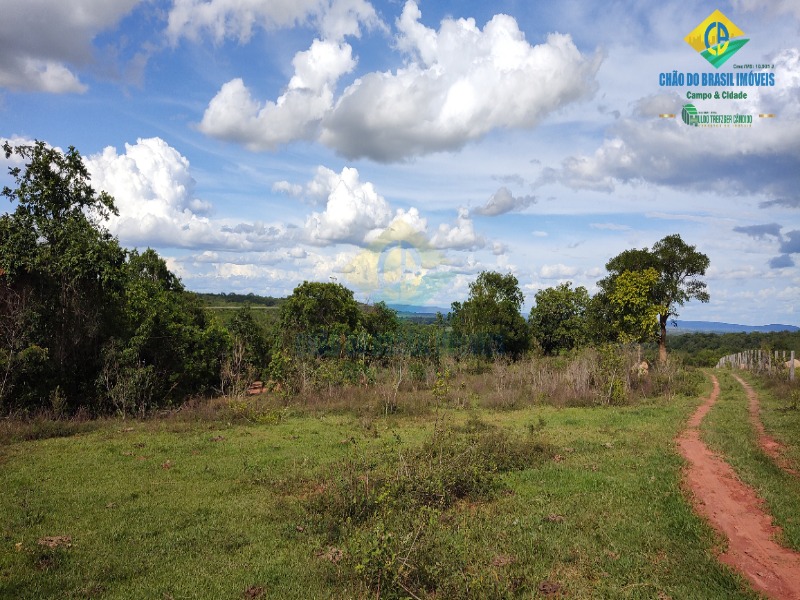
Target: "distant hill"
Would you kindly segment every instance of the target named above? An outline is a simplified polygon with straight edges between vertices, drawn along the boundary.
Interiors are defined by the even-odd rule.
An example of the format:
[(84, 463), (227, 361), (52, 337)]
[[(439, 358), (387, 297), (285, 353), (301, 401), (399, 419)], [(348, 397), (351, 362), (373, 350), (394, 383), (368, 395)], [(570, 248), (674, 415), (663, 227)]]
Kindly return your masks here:
[(440, 312), (444, 316), (448, 315), (449, 309), (445, 308), (425, 306), (401, 304), (389, 304), (390, 308), (396, 311), (399, 318), (409, 322), (424, 324), (435, 323), (437, 312)]
[(388, 304), (388, 306), (399, 313), (405, 313), (419, 315), (430, 315), (435, 316), (438, 311), (445, 315), (451, 310), (449, 308), (445, 308), (432, 306), (427, 306), (403, 304)]
[(787, 331), (793, 332), (800, 331), (800, 327), (792, 325), (778, 324), (774, 324), (754, 326), (734, 324), (719, 322), (697, 321), (691, 321), (677, 320), (677, 327), (670, 327), (668, 332), (677, 333), (710, 332), (708, 333), (741, 333), (762, 332), (760, 333)]

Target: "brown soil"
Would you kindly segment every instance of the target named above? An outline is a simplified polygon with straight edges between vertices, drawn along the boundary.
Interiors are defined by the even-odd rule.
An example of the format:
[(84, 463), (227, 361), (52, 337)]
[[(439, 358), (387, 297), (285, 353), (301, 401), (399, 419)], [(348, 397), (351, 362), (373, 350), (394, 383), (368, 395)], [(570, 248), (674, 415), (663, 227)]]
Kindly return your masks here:
[(265, 384), (261, 381), (255, 381), (248, 386), (247, 395), (256, 395), (264, 393), (265, 389)]
[(769, 597), (780, 600), (800, 600), (800, 555), (777, 544), (774, 539), (779, 530), (772, 523), (772, 518), (764, 511), (761, 500), (752, 489), (742, 483), (728, 464), (710, 451), (700, 439), (699, 425), (718, 398), (720, 389), (717, 379), (712, 376), (713, 392), (690, 418), (687, 428), (677, 440), (682, 455), (689, 463), (686, 473), (686, 481), (692, 493), (696, 510), (707, 519), (716, 530), (727, 538), (728, 546), (720, 559), (746, 576), (755, 589)]
[(775, 463), (785, 471), (795, 476), (800, 476), (800, 474), (796, 469), (792, 467), (791, 462), (783, 455), (784, 446), (766, 433), (763, 424), (760, 419), (760, 408), (759, 399), (757, 394), (750, 385), (738, 376), (734, 374), (734, 378), (742, 385), (746, 392), (748, 397), (751, 422), (757, 433), (760, 447)]

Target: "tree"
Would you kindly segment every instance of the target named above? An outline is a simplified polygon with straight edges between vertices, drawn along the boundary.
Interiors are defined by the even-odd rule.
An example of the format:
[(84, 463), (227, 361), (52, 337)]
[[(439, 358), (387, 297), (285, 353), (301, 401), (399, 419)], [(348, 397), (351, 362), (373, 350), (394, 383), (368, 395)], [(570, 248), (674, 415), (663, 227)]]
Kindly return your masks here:
[[(527, 323), (520, 313), (524, 298), (515, 275), (484, 271), (480, 273), (475, 282), (471, 283), (469, 297), (464, 303), (454, 302), (451, 308), (450, 320), (455, 334), (474, 346), (476, 342), (483, 344), (482, 352), (500, 351), (516, 358), (529, 348), (530, 336)], [(482, 342), (489, 342), (488, 347)]]
[(547, 288), (535, 293), (535, 304), (532, 308), (528, 320), (533, 338), (537, 340), (545, 354), (555, 354), (562, 350), (569, 350), (583, 344), (588, 339), (587, 312), (590, 301), (588, 291), (582, 286), (572, 289), (570, 281), (553, 288)]
[(654, 244), (651, 250), (643, 249), (626, 250), (609, 261), (605, 266), (610, 275), (598, 283), (607, 297), (612, 293), (620, 275), (628, 271), (642, 272), (652, 267), (658, 274), (658, 282), (652, 287), (650, 305), (658, 307), (658, 315), (660, 331), (659, 340), (659, 357), (661, 362), (666, 362), (666, 328), (668, 321), (678, 316), (678, 308), (692, 298), (706, 303), (710, 299), (704, 282), (697, 278), (704, 275), (709, 265), (709, 257), (684, 242), (677, 233), (666, 237)]
[(242, 343), (244, 351), (244, 361), (254, 369), (256, 374), (265, 369), (268, 364), (271, 351), (268, 334), (265, 326), (258, 322), (254, 315), (250, 302), (245, 302), (243, 306), (237, 310), (235, 316), (231, 320), (227, 328), (233, 337), (234, 343)]
[(130, 251), (124, 268), (125, 284), (121, 305), (124, 318), (104, 347), (103, 371), (99, 379), (101, 390), (120, 412), (134, 411), (143, 412), (150, 408), (175, 403), (190, 395), (206, 391), (219, 382), (220, 359), (230, 348), (228, 336), (221, 326), (217, 325), (203, 308), (196, 295), (185, 291), (183, 285), (153, 249), (142, 252)]
[(293, 333), (324, 334), (352, 333), (360, 322), (359, 304), (355, 301), (352, 291), (337, 283), (310, 282), (306, 281), (296, 287), (281, 308), (281, 326), (284, 330)]
[(185, 292), (178, 278), (168, 270), (165, 262), (152, 250), (126, 252), (104, 227), (103, 221), (116, 212), (111, 196), (94, 192), (80, 154), (72, 147), (65, 153), (38, 142), (29, 146), (3, 146), (6, 158), (16, 153), (26, 165), (8, 169), (16, 187), (4, 187), (1, 194), (15, 205), (13, 212), (0, 216), (0, 314), (0, 403), (10, 398), (16, 408), (37, 409), (48, 405), (58, 409), (93, 405), (103, 411), (108, 400), (120, 410), (143, 409), (201, 391), (218, 380), (220, 355), (225, 347), (224, 331), (212, 323), (194, 295)]
[(613, 288), (608, 294), (608, 302), (610, 306), (611, 325), (619, 342), (627, 343), (651, 341), (656, 338), (657, 321), (658, 315), (664, 311), (662, 307), (653, 303), (654, 291), (659, 281), (659, 274), (654, 267), (649, 267), (641, 271), (624, 271), (617, 277)]
[(111, 197), (104, 193), (96, 194), (90, 184), (88, 173), (78, 152), (72, 147), (63, 153), (40, 142), (12, 148), (8, 142), (2, 146), (7, 160), (14, 153), (26, 162), (25, 166), (8, 169), (16, 188), (4, 187), (1, 194), (16, 205), (13, 212), (0, 216), (0, 268), (4, 273), (0, 286), (4, 306), (18, 312), (2, 316), (17, 324), (15, 341), (9, 346), (4, 344), (3, 354), (14, 375), (5, 387), (6, 394), (12, 389), (18, 405), (27, 406), (43, 403), (53, 393), (74, 404), (93, 394), (94, 375), (100, 365), (100, 349), (119, 319), (119, 300), (123, 285), (122, 267), (126, 254), (114, 238), (99, 223), (116, 211)]
[(362, 314), (362, 318), (365, 329), (371, 336), (382, 336), (396, 333), (400, 328), (400, 322), (396, 311), (392, 309), (384, 302), (380, 301), (371, 306), (366, 307)]

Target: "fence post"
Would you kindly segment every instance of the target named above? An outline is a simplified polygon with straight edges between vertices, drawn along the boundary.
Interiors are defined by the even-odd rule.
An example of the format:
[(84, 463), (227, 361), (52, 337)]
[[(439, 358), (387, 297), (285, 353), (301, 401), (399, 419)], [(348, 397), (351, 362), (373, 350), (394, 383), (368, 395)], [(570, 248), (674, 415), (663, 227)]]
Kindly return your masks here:
[(794, 381), (795, 377), (795, 352), (793, 349), (790, 354), (790, 381)]

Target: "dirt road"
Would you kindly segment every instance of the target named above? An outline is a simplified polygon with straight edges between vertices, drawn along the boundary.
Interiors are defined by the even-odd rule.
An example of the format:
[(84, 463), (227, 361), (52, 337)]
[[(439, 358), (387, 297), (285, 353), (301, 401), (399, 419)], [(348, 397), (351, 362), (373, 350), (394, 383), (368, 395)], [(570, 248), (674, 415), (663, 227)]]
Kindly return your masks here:
[(746, 392), (748, 397), (749, 409), (751, 422), (757, 433), (760, 447), (773, 461), (785, 471), (796, 476), (800, 475), (792, 466), (782, 453), (783, 446), (766, 433), (760, 418), (760, 404), (758, 396), (751, 386), (737, 375), (732, 376), (742, 385)]
[(800, 555), (777, 544), (774, 540), (777, 531), (770, 516), (764, 510), (762, 502), (751, 488), (742, 483), (728, 464), (710, 451), (700, 438), (699, 425), (718, 398), (720, 391), (718, 380), (713, 375), (713, 392), (690, 418), (687, 428), (678, 439), (680, 451), (689, 464), (686, 474), (686, 482), (692, 493), (696, 510), (707, 519), (715, 529), (727, 538), (728, 548), (719, 558), (745, 575), (755, 589), (774, 599), (783, 600), (800, 600)]

